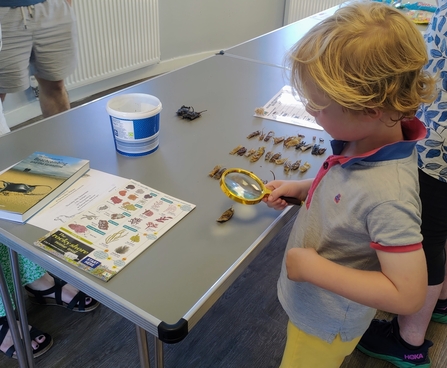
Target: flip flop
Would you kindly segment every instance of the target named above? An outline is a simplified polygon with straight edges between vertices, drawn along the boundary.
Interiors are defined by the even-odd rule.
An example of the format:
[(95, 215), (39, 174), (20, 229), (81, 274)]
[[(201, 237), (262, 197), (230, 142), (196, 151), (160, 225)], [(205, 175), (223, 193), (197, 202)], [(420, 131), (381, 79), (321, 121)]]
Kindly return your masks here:
[[(74, 296), (70, 303), (67, 303), (62, 300), (62, 287), (68, 283), (61, 279), (51, 274), (50, 275), (54, 278), (55, 284), (54, 286), (48, 289), (39, 291), (40, 290), (34, 290), (25, 285), (25, 288), (28, 293), (29, 298), (31, 302), (42, 305), (56, 306), (60, 306), (76, 312), (88, 312), (92, 311), (97, 308), (101, 304), (96, 300), (90, 297), (91, 301), (87, 306), (85, 300), (88, 296), (84, 293), (80, 291)], [(54, 293), (56, 297), (48, 297), (48, 295)]]
[[(52, 337), (49, 334), (45, 333), (32, 326), (29, 332), (31, 340), (34, 340), (38, 337), (44, 335), (45, 339), (42, 343), (38, 343), (38, 349), (33, 349), (33, 353), (34, 359), (42, 355), (46, 352), (52, 347), (53, 343)], [(9, 330), (9, 325), (6, 317), (0, 317), (0, 345), (2, 344)], [(1, 351), (2, 353), (11, 358), (17, 359), (16, 350), (14, 344), (8, 348), (6, 352)]]

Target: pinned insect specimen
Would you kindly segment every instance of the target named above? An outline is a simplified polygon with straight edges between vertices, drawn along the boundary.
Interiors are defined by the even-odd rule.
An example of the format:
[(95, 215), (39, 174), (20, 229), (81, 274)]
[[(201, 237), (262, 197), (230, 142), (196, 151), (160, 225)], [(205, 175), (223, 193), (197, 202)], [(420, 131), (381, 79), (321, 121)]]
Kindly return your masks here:
[(323, 143), (324, 141), (324, 139), (323, 138), (319, 138), (319, 142)]
[(280, 143), (284, 141), (285, 139), (285, 137), (283, 136), (281, 137), (273, 137), (273, 144), (275, 145)]
[(283, 165), (288, 159), (289, 158), (284, 158), (280, 159), (277, 159), (275, 162), (275, 164), (279, 165)]
[(274, 154), (273, 154), (270, 159), (269, 161), (271, 162), (275, 162), (279, 159), (280, 159), (282, 155), (283, 154), (279, 152)]
[(183, 119), (193, 120), (200, 117), (203, 112), (207, 111), (208, 110), (204, 110), (199, 112), (195, 112), (193, 107), (192, 106), (188, 107), (189, 106), (182, 105), (182, 107), (181, 108), (177, 110), (177, 115), (181, 117)]
[(256, 151), (256, 149), (250, 149), (245, 153), (245, 157), (249, 157), (255, 153)]
[(226, 222), (230, 220), (232, 217), (234, 213), (234, 210), (232, 206), (231, 208), (230, 208), (224, 212), (222, 214), (216, 221), (220, 223)]
[(307, 171), (311, 166), (308, 162), (305, 162), (299, 169), (301, 173), (303, 173)]
[(268, 151), (265, 155), (265, 161), (269, 161), (273, 155), (273, 151)]
[(260, 130), (256, 130), (258, 131), (255, 131), (249, 134), (247, 137), (249, 139), (253, 138), (257, 136), (261, 135), (261, 131)]
[(286, 138), (283, 143), (284, 147), (288, 148), (293, 147), (295, 146), (301, 142), (302, 138), (298, 136), (293, 136)]
[(237, 155), (242, 156), (246, 153), (247, 149), (245, 147), (241, 147), (236, 153)]
[(250, 162), (255, 162), (257, 161), (264, 155), (265, 151), (265, 147), (259, 147), (255, 153), (250, 157)]
[(180, 109), (177, 110), (177, 114), (178, 116), (182, 116), (189, 112), (192, 107), (187, 106), (183, 105), (182, 105)]
[(230, 150), (229, 154), (234, 155), (242, 148), (244, 147), (241, 145), (240, 145), (236, 147), (231, 151)]
[(219, 165), (217, 165), (209, 172), (208, 176), (211, 177), (213, 177), (221, 168), (223, 166)]
[(267, 142), (273, 137), (274, 133), (274, 131), (269, 131), (266, 136), (265, 135), (264, 141)]
[(266, 134), (262, 132), (261, 133), (259, 136), (259, 140), (261, 141), (264, 140)]
[(326, 149), (327, 148), (319, 148), (321, 147), (317, 144), (315, 144), (312, 148), (311, 154), (314, 155), (321, 155), (325, 153)]
[(297, 150), (302, 148), (300, 147), (302, 147), (307, 143), (304, 141), (302, 141), (296, 145), (295, 148)]
[(312, 148), (313, 145), (311, 144), (306, 144), (308, 145), (304, 145), (300, 147), (301, 151), (303, 151), (303, 152), (311, 148)]
[(266, 114), (264, 113), (266, 113), (264, 108), (263, 107), (259, 107), (255, 109), (255, 114), (258, 115), (262, 116)]
[(295, 170), (299, 169), (299, 168), (301, 164), (301, 160), (298, 160), (291, 165), (291, 170)]
[(213, 178), (217, 180), (221, 180), (220, 179), (222, 175), (226, 170), (226, 168), (224, 167), (222, 168), (218, 171), (218, 172), (214, 174)]
[(289, 172), (291, 169), (292, 165), (291, 161), (286, 161), (284, 164), (284, 171), (285, 173), (289, 173)]

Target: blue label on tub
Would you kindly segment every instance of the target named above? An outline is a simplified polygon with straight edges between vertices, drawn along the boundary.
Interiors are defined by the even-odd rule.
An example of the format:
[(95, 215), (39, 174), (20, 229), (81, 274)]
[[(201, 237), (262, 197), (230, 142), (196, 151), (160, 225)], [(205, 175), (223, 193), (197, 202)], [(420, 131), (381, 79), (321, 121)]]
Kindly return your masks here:
[(156, 114), (155, 116), (148, 118), (143, 119), (133, 120), (134, 130), (134, 139), (144, 139), (150, 137), (159, 132), (159, 119), (160, 115)]

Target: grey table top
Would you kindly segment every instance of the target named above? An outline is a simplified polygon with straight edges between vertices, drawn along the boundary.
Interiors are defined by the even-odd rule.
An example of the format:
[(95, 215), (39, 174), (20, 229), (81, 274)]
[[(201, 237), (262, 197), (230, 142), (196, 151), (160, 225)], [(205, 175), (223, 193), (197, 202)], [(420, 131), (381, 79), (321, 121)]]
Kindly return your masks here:
[[(218, 181), (208, 177), (208, 172), (217, 164), (248, 169), (266, 180), (285, 177), (282, 167), (261, 160), (251, 164), (247, 158), (228, 154), (235, 146), (244, 145), (248, 148), (273, 144), (246, 139), (247, 135), (255, 130), (274, 131), (277, 136), (303, 134), (311, 141), (313, 135), (325, 140), (324, 146), (329, 148), (329, 136), (324, 132), (254, 117), (254, 109), (263, 105), (287, 83), (282, 69), (272, 66), (224, 56), (214, 56), (205, 60), (152, 79), (0, 137), (0, 169), (4, 169), (36, 151), (41, 151), (89, 159), (92, 168), (139, 181), (161, 191), (197, 205), (195, 209), (107, 283), (69, 265), (31, 244), (47, 231), (31, 225), (0, 221), (0, 241), (69, 282), (154, 335), (159, 336), (159, 324), (175, 325), (180, 321), (187, 321), (188, 329), (192, 328), (217, 299), (294, 213), (297, 208), (279, 213), (262, 203), (254, 206), (246, 206), (233, 202), (221, 192)], [(160, 148), (154, 154), (137, 158), (126, 157), (116, 153), (108, 115), (104, 106), (112, 95), (135, 92), (157, 95), (163, 105), (160, 120)], [(289, 178), (312, 178), (326, 157), (289, 149), (282, 154), (292, 159), (301, 157), (312, 164), (311, 169), (306, 174), (290, 173)], [(197, 111), (206, 110), (199, 119), (191, 121), (183, 120), (176, 116), (176, 112), (182, 105), (193, 106)], [(223, 225), (214, 221), (233, 204), (235, 209), (234, 218)]]

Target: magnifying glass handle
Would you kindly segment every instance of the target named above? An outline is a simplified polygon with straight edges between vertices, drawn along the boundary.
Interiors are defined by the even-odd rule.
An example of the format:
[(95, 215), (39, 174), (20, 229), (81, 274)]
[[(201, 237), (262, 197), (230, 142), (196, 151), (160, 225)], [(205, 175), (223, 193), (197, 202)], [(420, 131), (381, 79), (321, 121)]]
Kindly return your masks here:
[(289, 204), (294, 205), (301, 205), (302, 203), (302, 201), (294, 197), (290, 197), (282, 196), (280, 198), (284, 200)]

